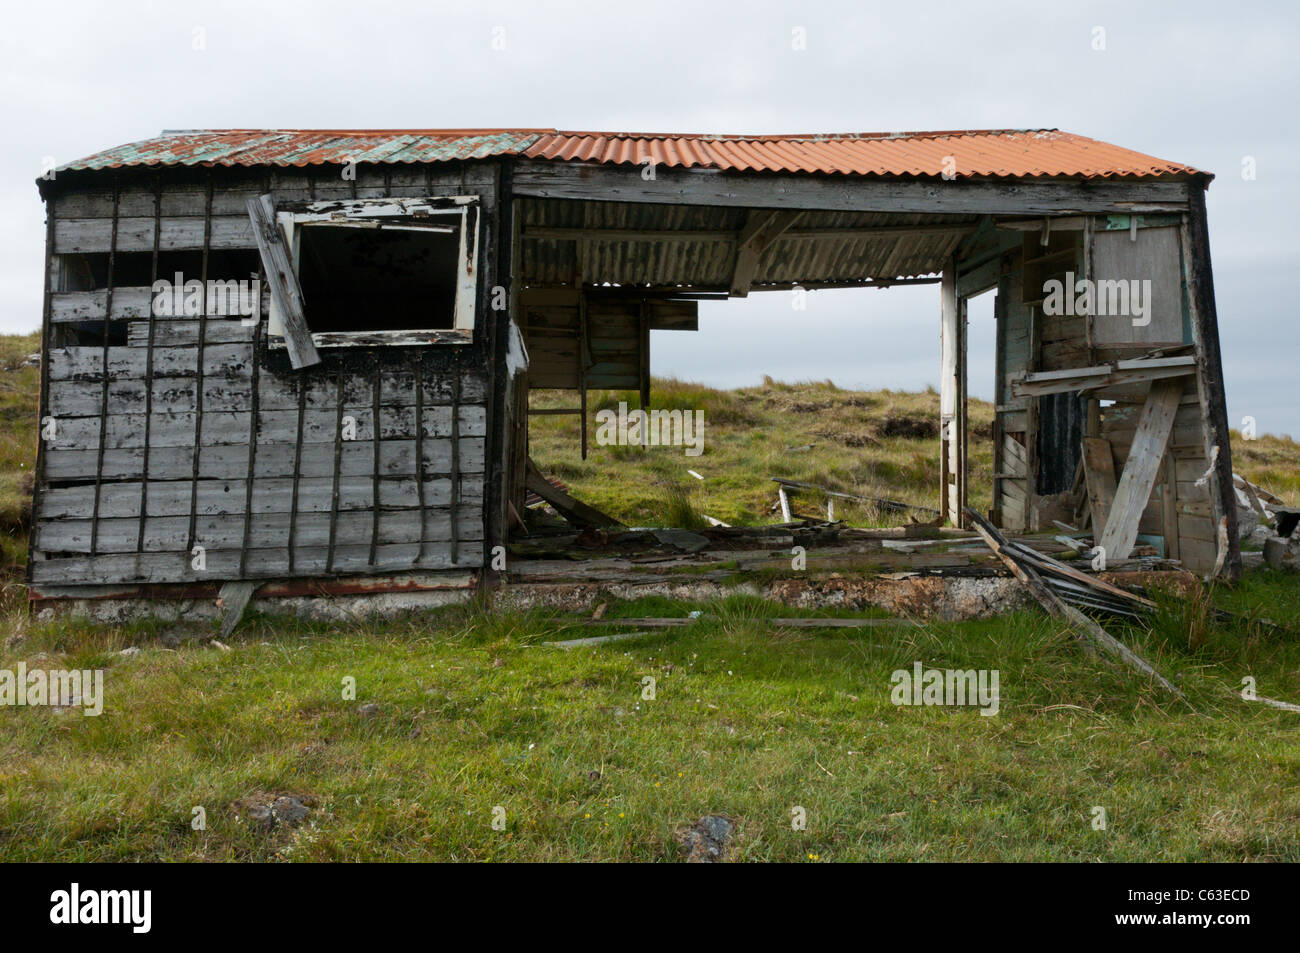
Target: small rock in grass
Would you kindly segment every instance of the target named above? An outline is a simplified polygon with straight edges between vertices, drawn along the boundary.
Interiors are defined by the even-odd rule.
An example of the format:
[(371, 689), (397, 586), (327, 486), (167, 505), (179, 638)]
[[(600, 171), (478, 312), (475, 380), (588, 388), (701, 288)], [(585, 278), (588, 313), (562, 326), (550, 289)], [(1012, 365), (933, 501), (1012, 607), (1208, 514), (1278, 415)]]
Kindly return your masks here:
[(269, 803), (255, 803), (248, 806), (244, 815), (246, 819), (256, 825), (268, 830), (280, 825), (296, 827), (309, 815), (310, 809), (297, 798), (290, 796), (279, 796)]
[(713, 863), (722, 860), (734, 827), (733, 821), (723, 815), (707, 815), (702, 817), (679, 835), (679, 840), (686, 853), (686, 860), (690, 863)]
[(380, 709), (376, 703), (365, 703), (358, 706), (356, 710), (358, 714), (364, 717), (370, 717), (379, 713)]
[(132, 657), (137, 656), (141, 653), (141, 649), (135, 646), (131, 646), (121, 650), (118, 654), (122, 657)]
[(295, 797), (282, 796), (276, 798), (270, 808), (270, 812), (277, 822), (293, 826), (300, 824), (310, 813), (310, 809)]

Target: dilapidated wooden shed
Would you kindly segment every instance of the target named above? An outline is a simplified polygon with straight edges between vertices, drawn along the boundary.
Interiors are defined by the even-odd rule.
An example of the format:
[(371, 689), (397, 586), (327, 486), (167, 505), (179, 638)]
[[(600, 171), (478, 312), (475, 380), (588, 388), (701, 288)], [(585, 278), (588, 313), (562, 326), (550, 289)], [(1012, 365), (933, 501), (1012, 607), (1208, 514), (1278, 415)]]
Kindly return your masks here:
[(649, 390), (651, 329), (694, 329), (697, 300), (767, 291), (936, 283), (940, 301), (942, 516), (957, 524), (966, 502), (966, 300), (997, 289), (994, 523), (1014, 531), (1048, 522), (1059, 495), (1086, 488), (1087, 518), (1110, 558), (1127, 557), (1140, 535), (1197, 572), (1239, 571), (1235, 503), (1204, 204), (1210, 174), (1058, 130), (757, 137), (573, 133), (549, 130), (172, 132), (73, 162), (37, 182), (48, 209), (39, 456), (29, 572), (34, 599), (195, 596), (233, 580), (257, 581), (264, 595), (476, 586), (493, 577), (491, 561), (526, 493), (528, 388), (571, 389), (585, 439), (588, 390)]

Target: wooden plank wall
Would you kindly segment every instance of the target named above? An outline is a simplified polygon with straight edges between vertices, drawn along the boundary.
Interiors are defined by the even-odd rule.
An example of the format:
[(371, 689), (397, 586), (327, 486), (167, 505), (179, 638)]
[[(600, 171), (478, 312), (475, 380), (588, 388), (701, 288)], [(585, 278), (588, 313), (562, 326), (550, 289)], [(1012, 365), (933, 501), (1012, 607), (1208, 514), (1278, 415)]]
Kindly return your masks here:
[[(1053, 370), (1087, 366), (1120, 356), (1131, 357), (1152, 345), (1147, 340), (1135, 340), (1116, 347), (1108, 330), (1101, 340), (1111, 346), (1099, 347), (1094, 328), (1083, 315), (1042, 315), (1042, 282), (1074, 269), (1076, 277), (1092, 276), (1092, 232), (1113, 228), (1116, 222), (1099, 216), (1085, 234), (1076, 228), (1051, 233), (1045, 247), (1039, 231), (1028, 231), (1017, 254), (1005, 257), (998, 288), (998, 346), (995, 432), (1002, 444), (995, 448), (995, 517), (1004, 528), (1024, 529), (1035, 488), (1009, 476), (1035, 471), (1036, 400), (1015, 400), (1010, 389), (1010, 377), (1023, 369)], [(1195, 485), (1208, 468), (1204, 437), (1205, 409), (1189, 377), (1175, 415), (1174, 426), (1156, 483), (1139, 521), (1139, 533), (1163, 536), (1167, 554), (1198, 573), (1212, 570), (1218, 549), (1208, 487)], [(1170, 240), (1167, 220), (1141, 221), (1138, 241), (1131, 241), (1127, 227), (1117, 237), (1107, 235), (1102, 277), (1151, 278), (1158, 302), (1183, 301), (1178, 285), (1186, 279), (1180, 242)], [(1093, 394), (1091, 433), (1110, 442), (1116, 477), (1123, 473), (1149, 384), (1105, 389)], [(1168, 329), (1188, 326), (1186, 313), (1179, 320), (1158, 308), (1150, 341), (1181, 340)]]
[[(640, 301), (586, 295), (586, 329), (582, 329), (578, 290), (571, 288), (527, 288), (522, 297), (523, 331), (530, 356), (529, 381), (530, 388), (579, 389), (585, 380), (586, 389), (609, 390), (636, 390), (642, 385), (644, 348), (640, 325)], [(693, 301), (650, 300), (648, 330), (672, 329), (693, 330), (697, 327), (697, 303)]]
[[(495, 166), (481, 163), (461, 167), (361, 169), (354, 180), (342, 179), (338, 168), (254, 175), (242, 170), (120, 177), (110, 189), (103, 175), (66, 185), (50, 199), (52, 261), (48, 276), (49, 325), (102, 328), (102, 341), (48, 347), (41, 414), (55, 417), (55, 438), (43, 445), (36, 490), (30, 579), (35, 586), (183, 582), (478, 567), (483, 565), (490, 372), (482, 334), (472, 345), (327, 349), (323, 366), (293, 371), (283, 351), (267, 348), (262, 324), (254, 328), (222, 315), (151, 319), (146, 287), (64, 291), (61, 255), (108, 254), (110, 266), (118, 253), (148, 251), (156, 265), (161, 249), (200, 252), (205, 272), (212, 249), (255, 249), (245, 203), (251, 195), (270, 190), (280, 201), (432, 195), (479, 195), (487, 227), (480, 230), (480, 325), (490, 277)], [(109, 329), (124, 321), (124, 345), (110, 344)], [(202, 569), (192, 550), (203, 546)]]

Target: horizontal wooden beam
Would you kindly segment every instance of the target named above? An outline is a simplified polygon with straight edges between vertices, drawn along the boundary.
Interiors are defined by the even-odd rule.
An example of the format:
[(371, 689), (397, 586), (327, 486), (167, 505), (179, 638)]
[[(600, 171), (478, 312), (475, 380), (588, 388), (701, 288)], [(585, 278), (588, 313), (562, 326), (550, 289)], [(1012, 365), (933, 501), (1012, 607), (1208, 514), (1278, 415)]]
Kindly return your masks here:
[(1012, 394), (1018, 398), (1093, 389), (1104, 386), (1131, 384), (1190, 375), (1195, 372), (1195, 357), (1189, 355), (1166, 358), (1121, 360), (1109, 365), (1029, 373), (1012, 381)]
[(1044, 215), (1054, 214), (1129, 213), (1155, 204), (1186, 208), (1190, 189), (1200, 189), (1199, 183), (1176, 179), (1117, 179), (980, 181), (976, 180), (894, 180), (815, 175), (754, 174), (695, 169), (658, 169), (654, 180), (643, 180), (638, 169), (629, 170), (603, 165), (522, 160), (516, 162), (512, 189), (516, 196), (657, 204), (905, 213)]
[[(524, 229), (520, 236), (525, 240), (658, 242), (738, 242), (741, 238), (740, 231), (696, 229), (630, 229), (532, 226)], [(974, 230), (974, 224), (909, 226), (911, 225), (788, 229), (776, 237), (775, 241), (802, 241), (891, 239), (903, 236), (964, 235)]]

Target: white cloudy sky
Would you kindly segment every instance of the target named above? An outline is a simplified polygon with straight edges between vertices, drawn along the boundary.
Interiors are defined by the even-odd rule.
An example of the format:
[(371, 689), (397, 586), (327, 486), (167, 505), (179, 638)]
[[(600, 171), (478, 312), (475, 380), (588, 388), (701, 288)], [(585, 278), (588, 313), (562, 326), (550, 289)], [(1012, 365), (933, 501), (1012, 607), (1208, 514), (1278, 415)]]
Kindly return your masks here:
[[(1296, 276), (1300, 245), (1289, 221), (1300, 209), (1297, 117), (1299, 14), (1292, 3), (1069, 3), (727, 2), (307, 3), (46, 2), (6, 7), (0, 39), (0, 208), (0, 333), (34, 330), (40, 317), (43, 209), (33, 182), (46, 155), (61, 162), (170, 128), (289, 127), (363, 128), (548, 127), (609, 130), (755, 133), (1057, 127), (1216, 172), (1207, 200), (1231, 419), (1254, 416), (1261, 431), (1300, 434), (1300, 322), (1287, 282)], [(938, 289), (817, 292), (797, 319), (780, 293), (703, 306), (700, 334), (655, 333), (654, 372), (725, 385), (754, 382), (764, 373), (783, 379), (832, 379), (845, 386), (919, 388), (938, 381)], [(972, 392), (987, 397), (992, 377), (991, 308), (983, 298), (972, 310)], [(1242, 156), (1256, 158), (1257, 179), (1243, 181)], [(793, 29), (806, 30), (807, 50), (792, 50)], [(1105, 30), (1105, 51), (1093, 50), (1094, 28)], [(492, 49), (494, 31), (505, 39), (505, 50)], [(206, 49), (192, 48), (201, 28)]]

